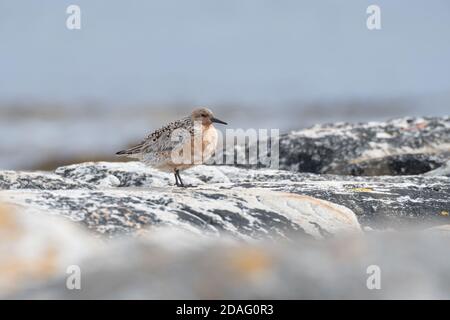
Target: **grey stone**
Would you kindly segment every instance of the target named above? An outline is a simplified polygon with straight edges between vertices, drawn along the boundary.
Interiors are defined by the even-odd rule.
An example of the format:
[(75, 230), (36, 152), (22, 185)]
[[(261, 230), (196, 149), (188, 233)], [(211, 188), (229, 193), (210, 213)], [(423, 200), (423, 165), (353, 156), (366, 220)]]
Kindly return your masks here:
[[(215, 168), (200, 167), (186, 175), (186, 182), (198, 184), (192, 188), (179, 188), (167, 183), (172, 176), (150, 169), (139, 163), (130, 162), (126, 163), (88, 163), (61, 168), (55, 171), (67, 179), (73, 179), (74, 185), (88, 183), (92, 187), (88, 189), (58, 190), (51, 188), (47, 190), (7, 190), (0, 192), (0, 197), (2, 201), (45, 212), (66, 217), (79, 222), (100, 233), (112, 236), (125, 233), (133, 233), (149, 226), (175, 226), (198, 233), (230, 234), (238, 238), (248, 238), (257, 239), (267, 237), (272, 238), (289, 237), (298, 233), (320, 238), (346, 231), (360, 232), (360, 226), (353, 212), (341, 205), (303, 195), (271, 190), (267, 188), (250, 188), (230, 182), (226, 174)], [(240, 169), (229, 168), (235, 175), (240, 173), (232, 171)], [(213, 180), (226, 182), (212, 183)], [(59, 184), (59, 179), (55, 179), (55, 184)]]
[[(347, 123), (337, 123), (317, 125), (310, 128), (291, 132), (280, 136), (279, 145), (279, 168), (296, 172), (323, 173), (346, 175), (368, 176), (391, 175), (411, 175), (424, 173), (440, 167), (448, 160), (450, 153), (450, 117), (403, 118), (382, 122), (375, 122), (351, 124)], [(233, 154), (239, 151), (245, 153), (250, 160), (255, 157), (248, 157), (249, 147), (243, 148), (239, 146), (232, 152), (221, 156), (227, 159), (233, 159)], [(240, 164), (233, 162), (238, 166), (251, 168), (264, 167), (264, 164)], [(261, 144), (270, 144), (261, 140)]]
[[(76, 258), (73, 254), (65, 258), (61, 253), (76, 241), (86, 242), (90, 237), (85, 235), (80, 239), (80, 232), (65, 227), (67, 241), (61, 243), (43, 242), (41, 246), (58, 247), (58, 262), (78, 266), (81, 273), (81, 290), (68, 290), (66, 283), (69, 275), (65, 272), (66, 268), (54, 268), (51, 273), (42, 274), (36, 263), (30, 265), (27, 275), (17, 274), (13, 290), (0, 290), (0, 297), (19, 299), (265, 299), (450, 299), (450, 279), (448, 271), (450, 260), (448, 253), (450, 237), (412, 233), (380, 233), (364, 236), (349, 236), (319, 241), (297, 236), (289, 241), (268, 242), (263, 240), (256, 242), (237, 241), (233, 238), (198, 235), (173, 228), (154, 229), (138, 238), (121, 239), (86, 247), (83, 257)], [(41, 233), (55, 233), (57, 229), (44, 227)], [(379, 282), (368, 281), (379, 272)], [(4, 276), (0, 273), (0, 285)], [(37, 232), (35, 227), (28, 232)]]
[(431, 171), (425, 173), (425, 175), (430, 176), (445, 176), (450, 177), (450, 160), (447, 161), (447, 162), (440, 167)]
[[(55, 173), (33, 173), (32, 184), (17, 184), (12, 172), (8, 172), (10, 184), (5, 189), (18, 189), (0, 191), (0, 198), (7, 202), (18, 203), (27, 207), (35, 207), (82, 222), (93, 230), (110, 235), (133, 232), (137, 229), (152, 225), (181, 223), (187, 228), (191, 226), (199, 230), (214, 232), (234, 232), (243, 236), (259, 237), (301, 232), (316, 222), (309, 220), (302, 225), (293, 222), (286, 207), (278, 208), (271, 203), (288, 203), (287, 199), (294, 197), (301, 202), (301, 197), (308, 196), (330, 202), (332, 206), (348, 208), (354, 213), (362, 226), (378, 229), (392, 228), (397, 229), (414, 227), (425, 228), (448, 223), (450, 218), (444, 213), (449, 211), (450, 193), (450, 178), (445, 176), (391, 176), (369, 177), (298, 173), (281, 170), (260, 169), (256, 170), (224, 166), (199, 166), (183, 173), (185, 182), (191, 184), (192, 188), (180, 189), (173, 186), (173, 176), (148, 168), (138, 162), (118, 163), (103, 163), (78, 164), (57, 169)], [(334, 229), (326, 226), (327, 220), (322, 222), (322, 234)], [(30, 178), (29, 173), (17, 172), (19, 179)], [(316, 223), (316, 231), (306, 232), (316, 237), (321, 228)], [(62, 191), (57, 189), (64, 180)], [(313, 201), (305, 197), (304, 202)]]

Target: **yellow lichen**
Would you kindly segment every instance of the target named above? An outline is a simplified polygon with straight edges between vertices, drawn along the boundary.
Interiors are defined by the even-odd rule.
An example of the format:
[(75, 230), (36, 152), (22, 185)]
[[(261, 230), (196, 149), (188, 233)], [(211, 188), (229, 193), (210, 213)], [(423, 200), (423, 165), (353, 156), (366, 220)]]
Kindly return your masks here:
[(372, 192), (375, 191), (371, 188), (352, 188), (351, 190), (355, 192)]
[(3, 238), (9, 241), (17, 240), (20, 236), (22, 231), (16, 219), (15, 211), (13, 207), (0, 204), (0, 234)]
[(251, 276), (259, 274), (266, 271), (271, 267), (272, 263), (272, 259), (264, 252), (260, 249), (256, 248), (240, 248), (232, 255), (230, 261), (231, 267), (241, 275), (244, 276)]

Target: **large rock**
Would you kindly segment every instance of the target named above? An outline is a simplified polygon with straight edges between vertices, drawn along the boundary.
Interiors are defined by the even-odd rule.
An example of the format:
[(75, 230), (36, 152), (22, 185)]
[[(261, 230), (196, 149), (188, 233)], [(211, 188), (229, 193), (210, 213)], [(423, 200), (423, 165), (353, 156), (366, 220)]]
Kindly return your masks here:
[(33, 287), (64, 274), (69, 266), (80, 262), (88, 256), (93, 255), (101, 244), (89, 234), (62, 217), (50, 216), (34, 207), (32, 214), (23, 213), (21, 207), (0, 205), (0, 297), (20, 290), (24, 287)]
[[(280, 136), (279, 145), (279, 168), (296, 172), (322, 173), (346, 175), (367, 176), (392, 175), (409, 175), (420, 174), (438, 168), (446, 162), (450, 154), (450, 117), (430, 117), (428, 118), (407, 118), (397, 119), (385, 122), (374, 122), (354, 124), (344, 123), (339, 123), (316, 125), (310, 128), (291, 132)], [(233, 152), (243, 152), (248, 154), (250, 148), (243, 150), (242, 146), (237, 146)], [(248, 165), (240, 163), (235, 164), (245, 167), (257, 167), (257, 165)], [(228, 159), (233, 159), (231, 154), (226, 154)], [(247, 155), (248, 160), (254, 158)]]
[[(0, 298), (37, 299), (55, 298), (62, 299), (284, 299), (450, 299), (450, 277), (448, 271), (450, 260), (448, 253), (450, 238), (436, 234), (417, 234), (379, 233), (366, 236), (352, 236), (317, 241), (296, 236), (288, 241), (269, 242), (265, 241), (245, 242), (226, 237), (214, 237), (184, 232), (173, 228), (153, 229), (137, 238), (118, 239), (101, 246), (86, 246), (84, 258), (68, 257), (60, 262), (67, 263), (58, 268), (52, 268), (31, 284), (25, 281), (15, 281), (15, 291), (2, 290), (1, 281), (6, 275), (0, 272)], [(58, 224), (50, 223), (45, 216), (39, 216), (42, 223), (26, 230), (29, 237), (34, 238), (36, 232), (47, 235), (48, 239), (59, 237)], [(66, 271), (68, 265), (80, 267), (80, 291), (66, 286), (70, 275)], [(63, 228), (65, 238), (83, 242), (96, 240), (80, 231)], [(51, 245), (59, 250), (70, 249), (65, 243), (55, 242)], [(379, 271), (380, 283), (372, 282), (369, 278)], [(5, 255), (0, 261), (9, 261), (11, 256)], [(15, 242), (25, 241), (20, 238)], [(32, 265), (28, 268), (39, 268)]]
[(438, 168), (431, 171), (425, 173), (425, 175), (430, 176), (445, 176), (450, 177), (450, 160), (448, 160), (445, 164)]
[[(59, 168), (56, 172), (60, 175), (47, 190), (42, 190), (42, 186), (36, 184), (40, 181), (47, 187), (50, 179), (55, 178), (53, 173), (35, 180), (34, 189), (7, 190), (0, 192), (0, 199), (6, 202), (23, 206), (25, 211), (37, 209), (52, 214), (66, 216), (73, 220), (82, 222), (95, 231), (112, 235), (119, 233), (132, 233), (147, 226), (175, 226), (201, 234), (209, 233), (217, 235), (225, 233), (241, 238), (290, 237), (298, 233), (319, 238), (339, 233), (352, 232), (359, 232), (360, 227), (355, 215), (352, 211), (340, 205), (304, 195), (271, 190), (267, 188), (249, 188), (231, 182), (227, 175), (214, 168), (198, 168), (185, 178), (186, 182), (198, 185), (192, 188), (179, 188), (171, 185), (172, 176), (150, 169), (139, 163), (88, 163)], [(72, 190), (55, 190), (62, 179), (80, 187)], [(88, 183), (90, 188), (81, 188)], [(30, 177), (26, 172), (23, 178)], [(16, 173), (20, 177), (24, 173)]]
[[(264, 240), (248, 241), (225, 235), (218, 237), (213, 233), (206, 232), (200, 233), (174, 226), (166, 227), (152, 227), (131, 237), (121, 237), (106, 241), (87, 232), (78, 225), (60, 217), (53, 216), (34, 208), (33, 212), (24, 212), (22, 207), (9, 207), (1, 206), (0, 214), (0, 299), (233, 299), (380, 299), (450, 299), (450, 279), (448, 271), (450, 264), (448, 226), (426, 230), (420, 233), (405, 233), (381, 232), (367, 235), (355, 234), (319, 241), (298, 233), (288, 240), (272, 241)], [(380, 289), (369, 289), (366, 283), (375, 270), (380, 270)], [(79, 275), (79, 290), (70, 285), (77, 283), (73, 277)]]
[[(412, 226), (423, 228), (449, 223), (450, 178), (445, 176), (401, 176), (363, 177), (294, 173), (289, 171), (261, 169), (257, 170), (223, 166), (199, 166), (183, 173), (184, 181), (194, 186), (186, 189), (173, 187), (173, 176), (148, 168), (138, 162), (118, 163), (101, 162), (81, 164), (58, 168), (55, 173), (34, 173), (15, 172), (16, 178), (9, 172), (11, 184), (7, 186), (8, 190), (0, 191), (0, 197), (5, 201), (22, 205), (26, 210), (35, 208), (83, 222), (92, 229), (106, 234), (127, 233), (151, 225), (177, 225), (200, 232), (231, 233), (242, 238), (283, 237), (293, 233), (304, 233), (317, 237), (334, 234), (342, 230), (358, 230), (359, 226), (355, 219), (355, 214), (361, 226), (379, 229), (392, 228), (399, 229)], [(63, 190), (57, 190), (62, 183)], [(22, 184), (12, 183), (19, 180)]]
[(338, 124), (318, 125), (309, 129), (292, 132), (280, 138), (280, 168), (303, 172), (361, 175), (407, 175), (424, 173), (440, 166), (447, 160), (450, 153), (450, 117), (440, 118), (410, 118), (398, 119), (381, 123), (373, 122), (358, 124)]
[[(0, 209), (0, 298), (344, 298), (450, 298), (448, 267), (450, 180), (448, 172), (449, 118), (424, 118), (355, 125), (339, 124), (321, 126), (283, 136), (280, 145), (282, 170), (241, 168), (228, 166), (199, 166), (182, 173), (184, 182), (193, 185), (189, 188), (175, 188), (172, 175), (154, 170), (136, 162), (121, 163), (93, 162), (62, 167), (53, 172), (0, 171), (0, 201), (9, 205)], [(66, 285), (68, 266), (80, 267), (82, 290), (69, 290)], [(381, 270), (381, 290), (368, 290), (367, 283), (369, 265)], [(389, 231), (412, 227), (424, 231), (407, 234)], [(360, 175), (392, 174), (388, 176), (353, 176)]]

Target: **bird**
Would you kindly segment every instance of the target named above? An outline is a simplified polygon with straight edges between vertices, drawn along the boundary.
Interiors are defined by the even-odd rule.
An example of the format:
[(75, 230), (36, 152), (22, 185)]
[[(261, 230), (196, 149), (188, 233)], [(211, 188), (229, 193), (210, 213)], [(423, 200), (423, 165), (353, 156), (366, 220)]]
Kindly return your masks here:
[(213, 155), (217, 146), (218, 136), (217, 131), (213, 124), (216, 123), (227, 125), (227, 123), (214, 117), (212, 111), (207, 108), (202, 107), (193, 110), (191, 114), (183, 118), (172, 122), (151, 133), (140, 143), (128, 149), (122, 150), (115, 154), (119, 156), (125, 156), (137, 159), (149, 166), (164, 172), (173, 172), (176, 186), (181, 187), (186, 187), (181, 178), (180, 171), (193, 167), (195, 165), (204, 163)]

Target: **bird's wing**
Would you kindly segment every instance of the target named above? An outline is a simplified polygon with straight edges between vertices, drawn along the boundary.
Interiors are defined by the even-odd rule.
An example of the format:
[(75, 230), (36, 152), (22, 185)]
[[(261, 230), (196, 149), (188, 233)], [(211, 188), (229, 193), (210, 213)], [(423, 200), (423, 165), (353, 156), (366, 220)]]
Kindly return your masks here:
[(148, 160), (153, 157), (159, 157), (163, 154), (169, 153), (176, 149), (181, 148), (190, 136), (191, 127), (189, 118), (185, 118), (171, 123), (149, 134), (142, 142), (137, 145), (125, 150), (119, 151), (116, 155), (124, 155), (132, 157), (140, 158), (144, 157)]

